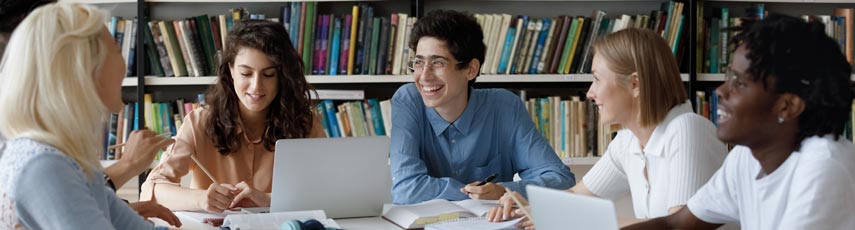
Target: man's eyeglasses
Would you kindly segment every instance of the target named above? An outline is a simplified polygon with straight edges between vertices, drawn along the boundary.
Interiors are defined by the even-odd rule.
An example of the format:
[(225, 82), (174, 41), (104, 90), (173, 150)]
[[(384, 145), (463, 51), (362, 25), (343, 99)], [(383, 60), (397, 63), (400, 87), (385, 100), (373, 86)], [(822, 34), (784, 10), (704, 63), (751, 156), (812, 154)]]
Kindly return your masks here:
[[(423, 71), (426, 66), (430, 66), (431, 70), (435, 71), (434, 73), (442, 72), (449, 64), (445, 59), (432, 59), (430, 60), (420, 59), (416, 58), (408, 62), (408, 66), (409, 74), (413, 74), (414, 73)], [(460, 64), (464, 62), (460, 61), (454, 64)]]

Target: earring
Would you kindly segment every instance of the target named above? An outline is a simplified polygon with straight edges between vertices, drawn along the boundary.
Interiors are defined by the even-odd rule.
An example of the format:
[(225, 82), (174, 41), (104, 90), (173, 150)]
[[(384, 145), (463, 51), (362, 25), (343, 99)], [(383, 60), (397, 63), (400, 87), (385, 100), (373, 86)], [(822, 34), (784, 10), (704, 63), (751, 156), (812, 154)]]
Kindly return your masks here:
[(780, 124), (783, 124), (784, 123), (784, 119), (783, 116), (778, 116), (777, 122)]

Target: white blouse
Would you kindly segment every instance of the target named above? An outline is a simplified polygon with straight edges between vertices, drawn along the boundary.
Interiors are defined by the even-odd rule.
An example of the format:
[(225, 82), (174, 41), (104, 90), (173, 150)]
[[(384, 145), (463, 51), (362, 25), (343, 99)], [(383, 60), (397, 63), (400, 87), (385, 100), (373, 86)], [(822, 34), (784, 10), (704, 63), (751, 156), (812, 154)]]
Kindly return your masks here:
[(850, 141), (840, 137), (835, 141), (832, 135), (808, 137), (801, 142), (801, 148), (793, 153), (776, 169), (769, 174), (764, 173), (758, 160), (754, 158), (750, 149), (739, 145), (731, 151), (722, 167), (707, 184), (702, 187), (695, 196), (690, 199), (687, 206), (694, 215), (705, 222), (714, 223), (740, 223), (743, 229), (855, 229), (855, 147)]
[[(598, 196), (615, 200), (627, 192), (631, 192), (635, 216), (640, 219), (666, 216), (670, 208), (686, 204), (689, 199), (715, 172), (726, 158), (727, 148), (716, 136), (716, 128), (709, 120), (692, 112), (691, 103), (687, 101), (670, 109), (665, 119), (657, 125), (644, 148), (642, 149), (638, 139), (629, 129), (620, 130), (616, 137), (609, 145), (603, 156), (584, 177), (583, 181), (590, 191)], [(645, 166), (649, 175), (645, 178)]]

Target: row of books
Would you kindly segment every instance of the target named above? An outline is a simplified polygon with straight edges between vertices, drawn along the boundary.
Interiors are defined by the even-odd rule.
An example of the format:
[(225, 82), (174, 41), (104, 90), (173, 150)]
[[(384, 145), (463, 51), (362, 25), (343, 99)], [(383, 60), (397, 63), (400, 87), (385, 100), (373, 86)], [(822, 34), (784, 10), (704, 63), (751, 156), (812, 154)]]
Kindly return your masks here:
[(714, 89), (707, 91), (696, 91), (695, 100), (695, 107), (694, 109), (697, 114), (702, 116), (712, 121), (712, 123), (718, 128), (717, 117), (718, 119), (717, 109), (718, 99), (718, 95), (714, 93)]
[(563, 16), (548, 18), (532, 18), (524, 15), (513, 17), (508, 14), (474, 14), (484, 32), (484, 42), (487, 48), (485, 61), (482, 66), (482, 74), (557, 74), (590, 73), (592, 54), (592, 44), (599, 37), (627, 28), (644, 28), (653, 30), (663, 36), (676, 56), (685, 25), (683, 11), (684, 3), (671, 1), (662, 3), (662, 9), (651, 11), (650, 15), (622, 15), (615, 18), (606, 18), (606, 12), (601, 10), (594, 11), (592, 17), (578, 16)]
[[(181, 126), (184, 116), (200, 106), (204, 103), (204, 94), (197, 95), (196, 102), (188, 102), (183, 99), (179, 99), (172, 102), (153, 102), (151, 94), (145, 94), (143, 104), (133, 102), (126, 104), (124, 109), (118, 113), (112, 114), (108, 128), (107, 139), (105, 149), (109, 146), (126, 143), (130, 133), (135, 130), (139, 130), (147, 127), (158, 135), (168, 133), (173, 137), (176, 133), (177, 129)], [(116, 160), (121, 158), (123, 147), (112, 149), (107, 149), (102, 157), (102, 160)], [(138, 127), (139, 114), (134, 111), (139, 110), (139, 106), (144, 106), (144, 122), (145, 127)], [(156, 158), (159, 159), (160, 155), (159, 153)]]
[(337, 105), (331, 100), (324, 100), (319, 102), (316, 106), (315, 112), (320, 118), (326, 136), (330, 138), (349, 137), (376, 136), (385, 136), (391, 133), (391, 100), (380, 101), (375, 98), (358, 101), (350, 101), (341, 103)]
[(553, 97), (535, 98), (531, 98), (526, 101), (526, 107), (531, 116), (536, 128), (560, 157), (585, 157), (590, 155), (589, 140), (589, 136), (587, 132), (590, 128), (587, 117), (589, 117), (586, 111), (591, 108), (587, 108), (592, 105), (580, 100), (579, 96), (573, 96), (568, 100), (562, 100), (558, 95)]
[(388, 16), (380, 16), (374, 13), (374, 7), (366, 3), (359, 3), (353, 6), (350, 15), (318, 14), (317, 2), (292, 2), (281, 7), (281, 16), (279, 20), (285, 26), (298, 53), (302, 56), (306, 69), (306, 74), (319, 75), (400, 75), (407, 74), (407, 62), (415, 55), (407, 46), (411, 29), (417, 19), (402, 13), (393, 13)]
[(111, 17), (110, 21), (107, 24), (107, 28), (121, 49), (121, 53), (125, 61), (127, 67), (126, 76), (135, 76), (134, 59), (137, 33), (136, 27), (138, 22), (137, 18), (132, 19), (124, 19), (120, 17)]
[[(763, 3), (758, 3), (746, 9), (745, 14), (741, 17), (733, 15), (729, 8), (713, 8), (711, 17), (704, 17), (699, 28), (700, 38), (701, 40), (698, 49), (703, 61), (698, 67), (702, 72), (715, 73), (724, 73), (732, 57), (732, 52), (734, 48), (729, 45), (730, 39), (737, 35), (737, 31), (728, 31), (727, 28), (737, 27), (741, 25), (745, 19), (762, 19), (769, 13), (765, 8)], [(825, 31), (827, 35), (837, 41), (842, 51), (851, 65), (855, 54), (853, 47), (853, 20), (855, 20), (855, 9), (851, 8), (835, 8), (830, 15), (802, 15), (801, 17), (806, 21), (811, 22), (816, 21), (825, 25)]]

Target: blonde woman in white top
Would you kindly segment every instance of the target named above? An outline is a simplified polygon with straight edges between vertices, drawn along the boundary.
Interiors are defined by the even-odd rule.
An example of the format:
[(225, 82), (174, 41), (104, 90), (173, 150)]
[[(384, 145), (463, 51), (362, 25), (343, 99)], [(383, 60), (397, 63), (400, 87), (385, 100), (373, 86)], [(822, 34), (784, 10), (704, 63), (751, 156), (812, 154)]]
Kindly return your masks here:
[[(595, 54), (592, 65), (594, 80), (587, 94), (588, 98), (594, 101), (598, 108), (602, 124), (617, 124), (623, 128), (609, 145), (603, 156), (583, 178), (578, 184), (567, 191), (573, 193), (616, 200), (630, 191), (634, 207), (635, 218), (620, 220), (622, 226), (675, 212), (684, 206), (688, 200), (713, 174), (721, 166), (726, 154), (726, 147), (715, 137), (715, 126), (708, 120), (693, 113), (680, 77), (678, 65), (670, 49), (661, 37), (649, 30), (637, 29), (626, 29), (606, 36), (594, 43)], [(501, 201), (504, 206), (492, 208), (487, 217), (492, 221), (499, 221), (523, 216), (522, 212), (512, 209), (513, 202), (507, 194)], [(534, 227), (528, 219), (519, 223), (518, 227), (529, 229)]]

